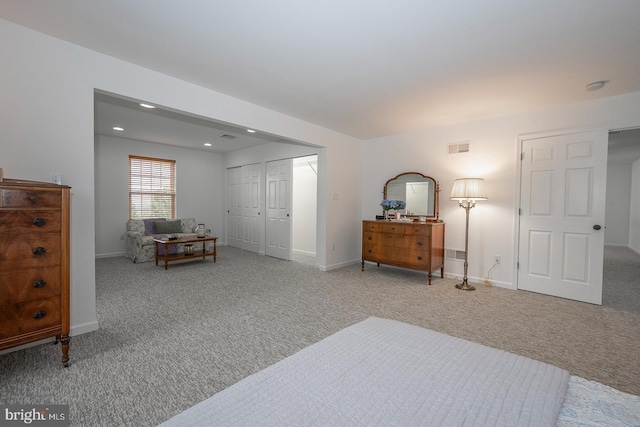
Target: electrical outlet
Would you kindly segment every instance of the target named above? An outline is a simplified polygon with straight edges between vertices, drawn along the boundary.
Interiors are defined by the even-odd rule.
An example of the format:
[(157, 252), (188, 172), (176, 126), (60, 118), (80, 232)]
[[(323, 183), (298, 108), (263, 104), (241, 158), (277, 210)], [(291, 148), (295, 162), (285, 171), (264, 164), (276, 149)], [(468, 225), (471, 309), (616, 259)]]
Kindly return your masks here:
[(500, 264), (501, 260), (501, 255), (496, 254), (495, 256), (494, 254), (495, 262), (496, 264)]

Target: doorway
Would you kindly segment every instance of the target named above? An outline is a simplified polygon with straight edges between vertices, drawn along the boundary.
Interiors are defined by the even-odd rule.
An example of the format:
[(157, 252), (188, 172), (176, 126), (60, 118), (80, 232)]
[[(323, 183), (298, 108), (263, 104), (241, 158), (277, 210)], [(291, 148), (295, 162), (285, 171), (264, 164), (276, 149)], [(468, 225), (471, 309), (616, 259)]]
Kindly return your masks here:
[[(267, 255), (315, 266), (316, 258), (317, 232), (318, 154), (309, 155), (227, 169), (227, 244)], [(242, 215), (250, 207), (252, 215)], [(244, 242), (252, 242), (249, 246)]]
[(603, 305), (630, 311), (640, 311), (640, 289), (635, 278), (640, 270), (640, 128), (609, 131), (608, 142), (606, 204), (606, 217), (603, 282)]

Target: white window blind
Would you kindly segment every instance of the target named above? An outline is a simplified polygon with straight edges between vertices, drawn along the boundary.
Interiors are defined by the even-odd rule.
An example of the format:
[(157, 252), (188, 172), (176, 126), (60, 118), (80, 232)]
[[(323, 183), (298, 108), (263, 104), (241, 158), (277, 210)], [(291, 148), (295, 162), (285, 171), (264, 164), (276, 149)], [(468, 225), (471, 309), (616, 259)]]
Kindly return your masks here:
[(159, 217), (175, 219), (175, 160), (170, 160), (129, 155), (129, 213), (130, 219), (154, 218)]

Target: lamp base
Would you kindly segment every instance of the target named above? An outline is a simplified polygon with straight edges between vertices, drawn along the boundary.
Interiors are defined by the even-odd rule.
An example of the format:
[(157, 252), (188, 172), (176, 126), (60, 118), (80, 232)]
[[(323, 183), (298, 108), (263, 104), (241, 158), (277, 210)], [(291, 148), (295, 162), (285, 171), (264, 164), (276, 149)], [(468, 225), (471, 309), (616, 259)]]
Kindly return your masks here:
[(464, 282), (460, 284), (456, 284), (455, 287), (458, 289), (470, 291), (472, 291), (476, 289), (475, 287), (468, 284), (466, 280)]

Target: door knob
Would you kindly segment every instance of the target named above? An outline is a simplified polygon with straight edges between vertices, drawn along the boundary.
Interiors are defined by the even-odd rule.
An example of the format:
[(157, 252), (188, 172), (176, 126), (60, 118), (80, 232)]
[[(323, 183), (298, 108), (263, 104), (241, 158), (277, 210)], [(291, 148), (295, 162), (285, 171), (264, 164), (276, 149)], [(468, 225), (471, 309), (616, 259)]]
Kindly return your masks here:
[(597, 224), (593, 226), (593, 229), (596, 230), (600, 230), (601, 228), (601, 226)]

